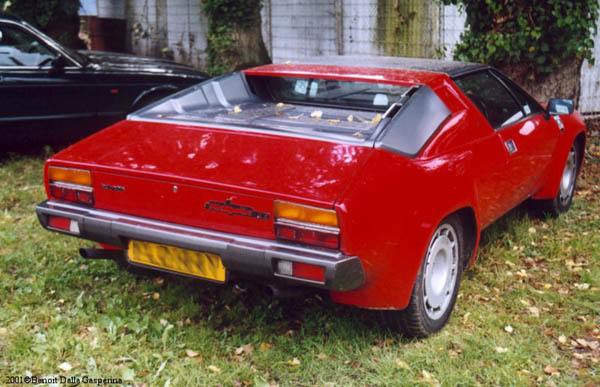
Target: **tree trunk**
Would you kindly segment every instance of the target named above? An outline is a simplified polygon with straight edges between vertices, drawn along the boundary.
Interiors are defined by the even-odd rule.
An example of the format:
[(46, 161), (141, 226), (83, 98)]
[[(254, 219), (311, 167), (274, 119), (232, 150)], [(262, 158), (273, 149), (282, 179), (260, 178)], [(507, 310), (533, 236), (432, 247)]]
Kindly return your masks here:
[(498, 66), (500, 70), (518, 83), (535, 98), (539, 102), (545, 106), (551, 98), (569, 98), (574, 100), (577, 108), (578, 105), (580, 92), (580, 72), (582, 61), (577, 59), (573, 59), (560, 65), (556, 71), (547, 75), (542, 78), (532, 79), (526, 77), (526, 69), (517, 65)]
[(271, 63), (271, 59), (267, 51), (262, 35), (260, 9), (257, 7), (256, 12), (255, 23), (251, 26), (246, 28), (234, 27), (232, 34), (233, 45), (230, 51), (229, 58), (231, 65), (231, 70), (236, 71), (242, 69), (256, 66)]

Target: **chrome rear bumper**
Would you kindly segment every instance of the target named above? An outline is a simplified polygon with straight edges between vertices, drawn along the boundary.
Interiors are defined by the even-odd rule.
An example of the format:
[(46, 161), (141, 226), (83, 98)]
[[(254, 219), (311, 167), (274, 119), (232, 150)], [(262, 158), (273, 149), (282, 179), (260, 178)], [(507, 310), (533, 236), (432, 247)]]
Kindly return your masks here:
[[(52, 201), (45, 201), (36, 206), (36, 212), (39, 220), (44, 228), (85, 239), (120, 247), (126, 249), (130, 239), (169, 245), (192, 250), (220, 254), (224, 267), (233, 272), (259, 278), (292, 284), (316, 287), (337, 291), (346, 291), (359, 288), (364, 284), (365, 274), (359, 258), (355, 256), (348, 256), (336, 251), (288, 244), (273, 240), (267, 240), (185, 226), (143, 218)], [(323, 282), (283, 275), (275, 271), (278, 260), (306, 263), (323, 267), (325, 271), (325, 281)], [(49, 216), (56, 216), (70, 219), (77, 222), (78, 228), (71, 232), (49, 227)]]

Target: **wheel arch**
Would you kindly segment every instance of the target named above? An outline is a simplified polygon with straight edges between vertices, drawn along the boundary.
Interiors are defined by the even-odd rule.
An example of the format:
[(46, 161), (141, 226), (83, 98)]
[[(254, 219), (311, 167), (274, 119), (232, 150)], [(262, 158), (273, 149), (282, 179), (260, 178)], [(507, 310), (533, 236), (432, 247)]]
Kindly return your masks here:
[[(550, 199), (555, 197), (558, 193), (561, 177), (568, 154), (573, 144), (577, 144), (577, 148), (580, 156), (584, 155), (586, 136), (585, 126), (583, 122), (575, 121), (572, 117), (568, 116), (563, 120), (573, 126), (579, 126), (574, 130), (567, 130), (560, 140), (558, 145), (552, 156), (552, 160), (547, 173), (547, 180), (540, 190), (531, 197), (534, 199)], [(581, 156), (578, 161), (578, 173), (580, 172), (583, 160)]]
[(454, 211), (448, 216), (457, 215), (462, 225), (465, 236), (465, 247), (463, 259), (463, 268), (469, 267), (473, 264), (479, 242), (479, 227), (475, 211), (472, 207), (464, 207)]

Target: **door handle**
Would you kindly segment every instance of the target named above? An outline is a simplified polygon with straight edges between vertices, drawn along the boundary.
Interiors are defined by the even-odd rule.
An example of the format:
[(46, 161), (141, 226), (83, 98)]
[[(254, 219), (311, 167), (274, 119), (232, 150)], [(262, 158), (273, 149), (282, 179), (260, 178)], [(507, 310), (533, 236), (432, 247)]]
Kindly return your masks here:
[(506, 148), (509, 153), (509, 154), (513, 154), (517, 152), (517, 150), (518, 150), (516, 145), (512, 139), (510, 139), (504, 142)]

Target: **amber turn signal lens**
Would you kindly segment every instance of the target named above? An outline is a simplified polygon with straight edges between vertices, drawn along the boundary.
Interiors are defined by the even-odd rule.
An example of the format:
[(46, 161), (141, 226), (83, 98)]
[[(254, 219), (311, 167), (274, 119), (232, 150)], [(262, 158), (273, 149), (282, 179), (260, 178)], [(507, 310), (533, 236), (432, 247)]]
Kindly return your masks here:
[(50, 181), (55, 181), (90, 186), (92, 185), (91, 172), (87, 170), (57, 167), (48, 167), (48, 177)]
[(274, 214), (276, 217), (305, 222), (334, 227), (338, 227), (337, 215), (335, 211), (322, 209), (314, 207), (300, 205), (281, 201), (274, 201)]

